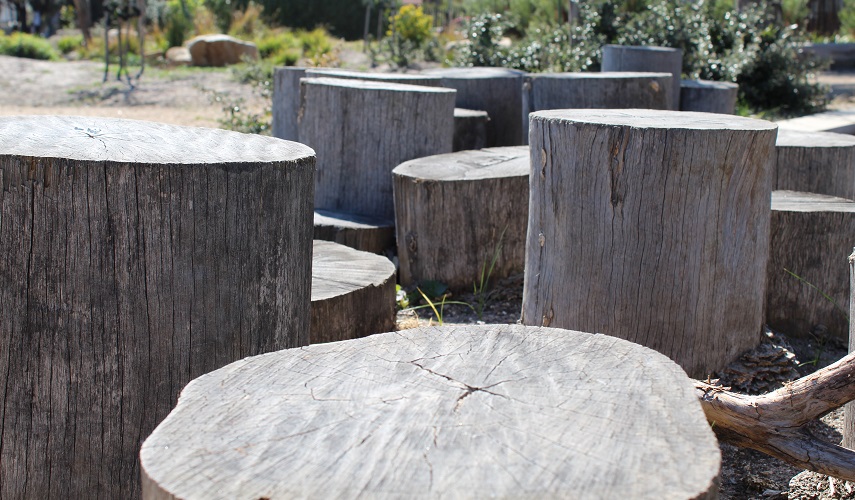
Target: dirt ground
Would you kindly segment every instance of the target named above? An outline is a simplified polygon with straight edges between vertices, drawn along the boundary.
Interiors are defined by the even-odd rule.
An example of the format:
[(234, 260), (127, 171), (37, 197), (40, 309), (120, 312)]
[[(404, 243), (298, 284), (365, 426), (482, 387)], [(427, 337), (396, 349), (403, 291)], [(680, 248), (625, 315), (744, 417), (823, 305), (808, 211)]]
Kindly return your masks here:
[[(215, 127), (224, 115), (221, 104), (211, 102), (209, 88), (245, 100), (252, 109), (260, 109), (263, 104), (250, 86), (237, 83), (229, 70), (148, 69), (135, 89), (116, 81), (113, 67), (107, 81), (102, 83), (104, 66), (95, 62), (46, 62), (0, 56), (0, 115), (54, 114), (115, 117), (166, 122), (181, 125)], [(723, 463), (720, 499), (807, 499), (855, 498), (855, 485), (831, 481), (825, 476), (804, 474), (793, 479), (800, 471), (778, 460), (756, 452), (722, 444)], [(747, 392), (770, 390), (786, 380), (828, 364), (845, 355), (846, 349), (843, 343), (806, 335), (803, 339), (771, 335), (757, 353), (753, 353), (723, 377), (744, 382)], [(468, 307), (446, 306), (443, 319), (447, 324), (516, 323), (521, 311), (522, 277), (515, 277), (497, 285), (480, 320)], [(817, 435), (834, 442), (841, 441), (842, 409), (821, 418), (812, 429)], [(424, 309), (417, 314), (399, 314), (399, 328), (406, 328), (436, 320)], [(826, 82), (843, 89), (850, 84), (855, 94), (855, 75), (826, 75)], [(835, 100), (835, 107), (855, 107), (854, 98), (843, 96)], [(452, 299), (474, 303), (478, 300), (470, 293)]]

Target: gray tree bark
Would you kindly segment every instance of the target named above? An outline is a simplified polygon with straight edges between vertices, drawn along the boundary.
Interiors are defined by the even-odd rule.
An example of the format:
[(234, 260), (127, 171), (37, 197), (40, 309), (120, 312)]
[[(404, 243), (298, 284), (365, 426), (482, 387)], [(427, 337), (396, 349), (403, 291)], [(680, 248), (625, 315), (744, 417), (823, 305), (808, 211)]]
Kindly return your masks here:
[(487, 143), (487, 129), (490, 119), (487, 112), (478, 110), (471, 110), (459, 108), (455, 108), (454, 113), (454, 125), (453, 148), (453, 152), (480, 149), (485, 148)]
[(451, 152), (453, 131), (454, 91), (449, 89), (357, 80), (318, 78), (303, 80), (301, 118), (299, 126), (300, 141), (317, 151), (318, 165), (315, 180), (315, 208), (390, 219), (394, 218), (391, 170), (404, 161), (430, 155)]
[(335, 242), (359, 250), (376, 254), (384, 254), (387, 250), (394, 249), (396, 244), (394, 222), (393, 220), (381, 219), (319, 209), (314, 212), (314, 239)]
[(773, 188), (777, 190), (785, 190), (809, 192), (850, 199), (855, 199), (855, 137), (849, 135), (827, 132), (809, 132), (780, 129), (776, 144), (776, 164), (774, 172)]
[(353, 339), (395, 330), (395, 320), (396, 270), (394, 264), (386, 257), (353, 249), (333, 242), (315, 240), (314, 244), (312, 264), (311, 315), (311, 344)]
[(680, 93), (682, 69), (682, 59), (683, 55), (681, 49), (651, 46), (636, 46), (604, 45), (603, 49), (601, 69), (604, 72), (636, 72), (640, 71), (663, 72), (672, 74), (669, 96), (669, 105), (667, 109), (680, 110)]
[(769, 239), (771, 164), (776, 125), (764, 121), (699, 113), (646, 110), (555, 110), (532, 114), (531, 189), (523, 301), (523, 323), (599, 332), (624, 338), (658, 350), (678, 362), (692, 377), (703, 378), (760, 341)]
[(695, 397), (693, 385), (676, 364), (651, 350), (616, 338), (570, 331), (513, 325), (419, 328), (338, 343), (315, 345), (242, 360), (194, 381), (183, 391), (175, 410), (144, 443), (141, 453), (145, 499), (258, 498), (391, 498), (395, 497), (482, 498), (678, 499), (716, 498), (720, 463), (719, 447)]
[(682, 80), (680, 90), (680, 111), (687, 111), (706, 112), (724, 114), (734, 114), (738, 95), (738, 85), (734, 83), (702, 80)]
[(305, 77), (306, 67), (281, 67), (274, 70), (274, 85), (272, 103), (272, 128), (271, 132), (274, 137), (294, 141), (298, 141), (298, 118), (300, 107), (300, 80)]
[(400, 281), (404, 285), (426, 280), (439, 280), (455, 290), (472, 290), (474, 284), (479, 284), (482, 268), (486, 274), (495, 259), (490, 278), (499, 279), (523, 271), (529, 196), (529, 150), (525, 145), (453, 153), (422, 158), (406, 162), (393, 170)]
[(301, 145), (258, 136), (208, 129), (193, 129), (139, 121), (73, 117), (13, 117), (0, 120), (0, 305), (0, 498), (132, 498), (139, 495), (139, 445), (171, 409), (180, 389), (190, 380), (242, 357), (308, 344), (313, 151)]

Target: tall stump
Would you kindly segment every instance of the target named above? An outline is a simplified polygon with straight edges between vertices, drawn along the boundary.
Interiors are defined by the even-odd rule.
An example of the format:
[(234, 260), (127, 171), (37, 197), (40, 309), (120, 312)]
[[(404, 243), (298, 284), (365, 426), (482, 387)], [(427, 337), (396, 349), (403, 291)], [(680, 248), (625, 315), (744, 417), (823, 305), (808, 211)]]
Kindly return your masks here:
[(272, 136), (279, 138), (294, 141), (298, 140), (298, 118), (300, 107), (300, 80), (305, 77), (306, 67), (281, 67), (274, 70), (274, 83), (272, 103)]
[(646, 110), (555, 110), (532, 114), (531, 149), (532, 174), (523, 301), (523, 323), (606, 333), (646, 345), (673, 358), (693, 377), (705, 377), (760, 341), (769, 239), (771, 164), (776, 125), (764, 121), (701, 113)]
[(143, 439), (169, 413), (181, 388), (193, 378), (247, 356), (308, 344), (313, 151), (301, 145), (269, 138), (210, 129), (183, 128), (141, 121), (72, 117), (17, 117), (0, 119), (0, 292), (0, 420), (2, 427), (0, 457), (0, 498), (132, 498), (139, 495), (138, 451)]
[(688, 111), (707, 112), (723, 114), (734, 114), (738, 95), (738, 85), (730, 82), (699, 80), (682, 80), (680, 90), (680, 111)]
[(456, 90), (456, 104), (457, 108), (486, 111), (491, 119), (487, 126), (487, 147), (523, 145), (527, 142), (520, 118), (523, 111), (522, 87), (524, 72), (508, 69), (498, 68), (474, 67), (472, 68), (449, 68), (430, 70), (424, 73), (442, 76), (442, 86)]
[(422, 328), (273, 353), (242, 360), (191, 382), (182, 393), (176, 408), (142, 445), (143, 499), (272, 498), (470, 498), (693, 499), (717, 498), (720, 460), (718, 444), (696, 398), (693, 384), (676, 364), (652, 350), (619, 339), (571, 331), (513, 325)]
[(317, 78), (302, 80), (303, 103), (299, 128), (301, 142), (315, 149), (319, 161), (315, 179), (315, 208), (390, 219), (394, 218), (391, 170), (402, 162), (419, 157), (451, 152), (454, 126), (454, 91), (450, 89), (357, 80)]
[(474, 284), (480, 284), (481, 272), (496, 280), (523, 271), (528, 208), (530, 163), (528, 146), (516, 146), (460, 152), (417, 159), (404, 163), (393, 170), (400, 281), (406, 285), (424, 280), (438, 280), (457, 290), (472, 290)]
[(669, 110), (680, 110), (680, 95), (683, 53), (681, 49), (652, 46), (637, 46), (605, 45), (603, 48), (601, 70), (605, 72), (632, 72), (643, 71), (672, 73)]
[(776, 144), (776, 164), (774, 172), (773, 189), (811, 192), (855, 200), (855, 136), (828, 132), (809, 132), (780, 129)]
[(828, 334), (841, 340), (847, 340), (849, 335), (848, 302), (849, 294), (847, 272), (844, 262), (855, 243), (855, 201), (823, 195), (786, 191), (774, 191), (772, 195), (770, 258), (768, 268), (766, 322), (771, 328), (789, 335), (806, 337), (812, 333)]

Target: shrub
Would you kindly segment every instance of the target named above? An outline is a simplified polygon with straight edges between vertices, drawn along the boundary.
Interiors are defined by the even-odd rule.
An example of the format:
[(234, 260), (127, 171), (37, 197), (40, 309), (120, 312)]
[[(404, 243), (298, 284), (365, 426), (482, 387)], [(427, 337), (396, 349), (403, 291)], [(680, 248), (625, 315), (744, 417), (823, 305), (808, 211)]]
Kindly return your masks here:
[(77, 51), (83, 47), (83, 39), (82, 35), (71, 35), (69, 36), (63, 36), (58, 39), (57, 44), (58, 48), (62, 54), (68, 54)]
[(38, 36), (22, 33), (15, 33), (9, 36), (0, 34), (0, 54), (10, 56), (43, 60), (56, 60), (60, 58), (57, 52), (47, 40)]
[(312, 58), (318, 58), (332, 51), (332, 42), (329, 34), (324, 28), (316, 28), (310, 31), (302, 30), (297, 30), (295, 34), (301, 43), (302, 49), (305, 57)]

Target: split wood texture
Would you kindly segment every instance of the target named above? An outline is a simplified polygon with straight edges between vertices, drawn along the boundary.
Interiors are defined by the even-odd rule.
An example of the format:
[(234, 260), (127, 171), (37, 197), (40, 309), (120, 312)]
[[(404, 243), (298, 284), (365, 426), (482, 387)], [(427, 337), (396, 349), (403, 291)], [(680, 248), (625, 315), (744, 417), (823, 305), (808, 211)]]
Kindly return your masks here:
[(486, 276), (492, 266), (491, 278), (498, 279), (524, 271), (525, 238), (528, 216), (530, 160), (528, 146), (515, 146), (454, 153), (421, 158), (404, 163), (393, 170), (398, 251), (401, 283), (407, 285), (424, 280), (439, 280), (454, 290), (472, 290), (474, 284), (479, 284), (482, 270)]
[(525, 73), (520, 71), (502, 68), (474, 67), (476, 68), (448, 68), (429, 70), (424, 73), (442, 76), (442, 86), (456, 90), (456, 106), (460, 108), (486, 111), (491, 119), (487, 126), (487, 147), (523, 145), (527, 143), (527, 138), (524, 134), (522, 117), (523, 107), (522, 86)]
[(316, 240), (313, 244), (311, 304), (311, 327), (310, 338), (312, 344), (352, 339), (395, 330), (395, 284), (396, 270), (394, 264), (386, 257), (353, 249), (336, 243)]
[(680, 97), (683, 53), (681, 49), (651, 46), (637, 46), (605, 45), (603, 48), (601, 70), (605, 72), (633, 72), (637, 71), (664, 72), (672, 75), (668, 94), (669, 104), (666, 109), (675, 110), (680, 110)]
[(576, 329), (618, 336), (655, 349), (674, 359), (694, 378), (704, 378), (760, 342), (769, 239), (771, 164), (777, 126), (770, 122), (716, 114), (649, 110), (557, 110), (532, 113), (531, 184), (522, 311), (524, 324)]
[(682, 80), (680, 90), (680, 111), (688, 111), (707, 112), (723, 114), (734, 114), (738, 95), (738, 84), (727, 82), (700, 80)]
[(0, 498), (132, 498), (139, 495), (139, 445), (172, 408), (180, 389), (191, 379), (244, 357), (308, 343), (311, 240), (311, 190), (314, 156), (308, 147), (286, 141), (218, 130), (187, 128), (139, 121), (75, 117), (16, 117), (0, 119), (0, 305)]
[(487, 127), (490, 119), (486, 111), (455, 108), (454, 113), (454, 125), (453, 152), (478, 149), (487, 148)]
[(617, 338), (570, 331), (513, 325), (421, 328), (283, 351), (242, 360), (191, 382), (184, 390), (175, 409), (145, 442), (141, 451), (144, 499), (261, 498), (474, 498), (555, 498), (606, 499), (716, 498), (720, 463), (719, 447), (697, 401), (691, 381), (677, 365), (656, 352)]
[(335, 242), (359, 250), (379, 254), (383, 254), (388, 250), (396, 248), (394, 220), (362, 216), (320, 209), (314, 212), (314, 239)]
[(774, 172), (773, 190), (787, 190), (817, 193), (849, 199), (855, 199), (855, 136), (828, 132), (811, 132), (780, 129), (776, 144), (776, 164)]
[(451, 152), (454, 114), (454, 90), (441, 88), (357, 80), (315, 78), (302, 80), (302, 104), (299, 127), (299, 141), (315, 149), (318, 158), (315, 182), (315, 208), (390, 219), (394, 218), (391, 171), (402, 162), (416, 158)]
[(818, 194), (787, 191), (773, 191), (772, 196), (770, 255), (767, 274), (767, 291), (766, 322), (772, 329), (789, 335), (806, 337), (812, 334), (820, 337), (830, 335), (848, 342), (849, 332), (848, 302), (849, 298), (847, 267), (843, 265), (855, 242), (855, 201)]

